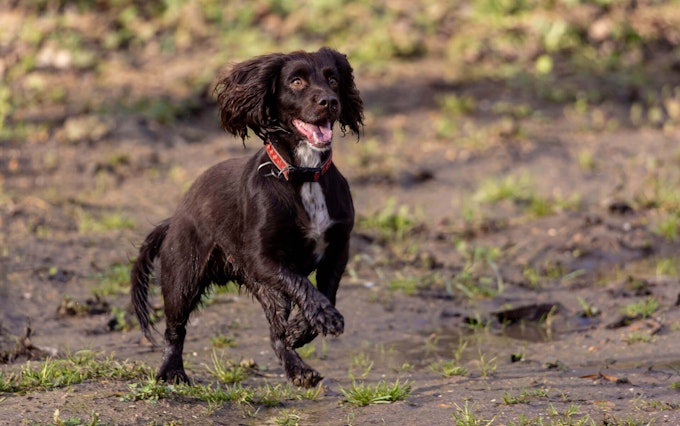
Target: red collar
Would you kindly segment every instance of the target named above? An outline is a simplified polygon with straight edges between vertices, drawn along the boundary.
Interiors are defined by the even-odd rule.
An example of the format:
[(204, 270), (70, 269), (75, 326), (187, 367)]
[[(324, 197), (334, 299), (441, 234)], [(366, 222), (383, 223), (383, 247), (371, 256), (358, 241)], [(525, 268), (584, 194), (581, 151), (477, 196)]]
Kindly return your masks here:
[[(300, 182), (318, 182), (321, 176), (327, 172), (332, 163), (332, 152), (329, 152), (328, 158), (326, 160), (320, 167), (296, 167), (289, 164), (285, 161), (274, 147), (269, 141), (265, 142), (266, 151), (272, 164), (278, 169), (278, 173), (273, 172), (266, 176), (274, 176), (279, 178), (283, 177), (286, 181), (293, 180)], [(265, 163), (259, 166), (261, 168), (268, 163)]]

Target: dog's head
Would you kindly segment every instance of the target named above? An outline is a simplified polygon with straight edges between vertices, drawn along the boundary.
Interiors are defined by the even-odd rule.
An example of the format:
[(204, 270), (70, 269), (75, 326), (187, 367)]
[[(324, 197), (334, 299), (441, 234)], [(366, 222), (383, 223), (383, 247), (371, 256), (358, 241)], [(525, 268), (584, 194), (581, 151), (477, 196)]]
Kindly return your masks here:
[(363, 122), (363, 103), (354, 82), (353, 71), (345, 55), (326, 47), (313, 53), (299, 51), (288, 54), (276, 53), (257, 57), (237, 64), (220, 79), (215, 89), (219, 105), (223, 130), (245, 139), (249, 128), (262, 138), (275, 135), (279, 139), (306, 141), (314, 150), (330, 149), (333, 124), (340, 121), (341, 129), (346, 134), (347, 128), (358, 136)]

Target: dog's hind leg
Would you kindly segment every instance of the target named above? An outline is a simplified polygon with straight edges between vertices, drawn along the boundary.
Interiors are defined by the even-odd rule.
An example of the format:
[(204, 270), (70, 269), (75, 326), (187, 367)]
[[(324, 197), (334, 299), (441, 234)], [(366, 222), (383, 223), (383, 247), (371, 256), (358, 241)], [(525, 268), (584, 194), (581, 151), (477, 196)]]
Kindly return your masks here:
[[(162, 364), (156, 376), (157, 380), (171, 383), (190, 382), (184, 369), (182, 353), (186, 334), (186, 328), (191, 312), (197, 307), (205, 290), (211, 281), (204, 274), (205, 265), (210, 257), (210, 247), (200, 247), (198, 239), (190, 239), (193, 244), (189, 244), (173, 235), (168, 235), (166, 249), (161, 255), (161, 274), (160, 278), (164, 303), (164, 310), (166, 323), (165, 338), (165, 345)], [(194, 237), (189, 234), (182, 237)], [(183, 241), (183, 245), (176, 242)]]
[(322, 377), (318, 372), (307, 365), (286, 341), (286, 323), (291, 311), (291, 303), (288, 297), (278, 291), (266, 287), (262, 285), (256, 285), (256, 289), (253, 293), (263, 307), (265, 314), (270, 325), (270, 337), (273, 350), (284, 368), (287, 376), (295, 385), (308, 388), (316, 386)]

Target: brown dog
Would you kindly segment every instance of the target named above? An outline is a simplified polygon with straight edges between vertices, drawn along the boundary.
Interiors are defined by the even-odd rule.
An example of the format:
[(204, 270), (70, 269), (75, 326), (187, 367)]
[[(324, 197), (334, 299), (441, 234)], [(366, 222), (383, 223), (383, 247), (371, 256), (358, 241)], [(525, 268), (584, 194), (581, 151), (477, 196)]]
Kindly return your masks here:
[[(271, 344), (289, 379), (298, 386), (313, 387), (321, 380), (320, 374), (305, 363), (294, 350), (314, 339), (318, 333), (336, 335), (343, 333), (344, 319), (334, 306), (339, 282), (348, 261), (349, 237), (354, 221), (354, 211), (348, 184), (332, 162), (333, 125), (338, 121), (343, 132), (348, 128), (358, 136), (363, 123), (363, 104), (354, 82), (353, 71), (345, 56), (327, 47), (313, 53), (301, 52), (265, 55), (235, 65), (216, 87), (223, 129), (246, 140), (249, 127), (265, 142), (265, 147), (248, 159), (231, 159), (215, 165), (199, 177), (181, 201), (174, 215), (160, 223), (145, 239), (131, 273), (132, 302), (144, 334), (152, 341), (148, 288), (154, 259), (160, 257), (160, 275), (166, 323), (164, 356), (157, 378), (168, 382), (189, 381), (183, 366), (182, 354), (188, 318), (211, 283), (223, 285), (232, 280), (245, 287), (261, 304), (270, 325)], [(316, 289), (307, 277), (315, 269), (317, 280)], [(289, 318), (294, 305), (298, 312)]]

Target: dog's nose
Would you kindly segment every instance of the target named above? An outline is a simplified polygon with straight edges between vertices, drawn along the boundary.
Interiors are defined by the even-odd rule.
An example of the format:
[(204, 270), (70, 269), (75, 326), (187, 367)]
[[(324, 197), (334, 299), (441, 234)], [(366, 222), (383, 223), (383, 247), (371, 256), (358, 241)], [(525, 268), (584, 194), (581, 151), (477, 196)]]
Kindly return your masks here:
[(337, 109), (338, 107), (339, 101), (337, 97), (328, 95), (330, 96), (322, 96), (322, 97), (318, 99), (318, 105), (325, 109), (327, 109), (333, 111)]

